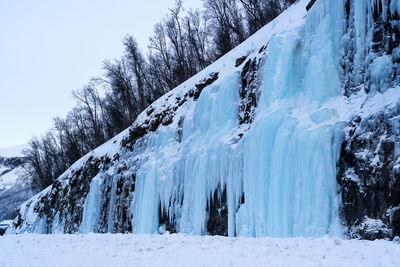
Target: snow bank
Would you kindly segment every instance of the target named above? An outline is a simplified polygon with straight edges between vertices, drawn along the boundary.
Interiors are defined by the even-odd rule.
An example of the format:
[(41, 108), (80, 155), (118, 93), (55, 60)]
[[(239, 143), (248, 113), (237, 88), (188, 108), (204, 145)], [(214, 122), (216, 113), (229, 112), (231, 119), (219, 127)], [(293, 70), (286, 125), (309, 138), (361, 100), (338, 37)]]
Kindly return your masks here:
[(400, 244), (383, 240), (375, 241), (344, 240), (325, 237), (316, 239), (310, 238), (277, 239), (269, 238), (231, 238), (204, 236), (168, 235), (133, 235), (90, 234), (86, 235), (23, 235), (5, 236), (0, 239), (0, 266), (69, 266), (168, 266), (349, 266), (353, 267), (384, 266), (400, 266)]

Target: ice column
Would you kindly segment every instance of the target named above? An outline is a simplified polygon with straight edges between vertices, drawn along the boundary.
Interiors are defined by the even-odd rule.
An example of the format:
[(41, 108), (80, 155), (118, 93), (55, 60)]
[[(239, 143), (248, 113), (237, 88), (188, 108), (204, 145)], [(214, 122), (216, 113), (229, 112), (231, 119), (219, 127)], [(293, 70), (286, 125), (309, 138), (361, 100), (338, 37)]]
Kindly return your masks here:
[(100, 214), (101, 203), (102, 197), (102, 188), (103, 180), (99, 174), (92, 179), (89, 192), (86, 198), (84, 206), (82, 222), (80, 228), (80, 232), (83, 233), (97, 232), (98, 221)]

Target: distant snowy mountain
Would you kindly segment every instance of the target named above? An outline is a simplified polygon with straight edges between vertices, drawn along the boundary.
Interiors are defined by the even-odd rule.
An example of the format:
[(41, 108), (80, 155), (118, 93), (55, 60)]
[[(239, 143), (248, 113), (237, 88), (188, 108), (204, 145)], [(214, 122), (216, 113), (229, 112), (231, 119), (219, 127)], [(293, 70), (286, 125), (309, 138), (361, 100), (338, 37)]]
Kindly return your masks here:
[(26, 145), (13, 146), (15, 147), (0, 148), (0, 221), (14, 218), (17, 214), (17, 208), (25, 201), (34, 195), (36, 191), (32, 189), (32, 185), (27, 179), (24, 168), (24, 159), (22, 156), (22, 150), (28, 146)]
[(22, 144), (20, 145), (0, 148), (0, 157), (10, 158), (17, 157), (21, 157), (23, 156), (22, 151), (28, 147), (28, 144)]
[(3, 170), (3, 173), (0, 177), (0, 190), (7, 190), (11, 188), (15, 185), (18, 184), (23, 183), (21, 176), (23, 176), (23, 168), (21, 165), (9, 170), (7, 167), (1, 167), (1, 170)]
[(368, 239), (391, 238), (400, 235), (400, 64), (400, 1), (352, 0), (317, 0), (307, 13), (308, 0), (300, 0), (277, 18), (220, 59), (148, 107), (128, 129), (79, 160), (46, 189), (23, 204), (9, 233), (71, 233), (106, 232), (163, 233), (167, 231), (199, 235), (294, 237), (320, 237), (325, 235)]

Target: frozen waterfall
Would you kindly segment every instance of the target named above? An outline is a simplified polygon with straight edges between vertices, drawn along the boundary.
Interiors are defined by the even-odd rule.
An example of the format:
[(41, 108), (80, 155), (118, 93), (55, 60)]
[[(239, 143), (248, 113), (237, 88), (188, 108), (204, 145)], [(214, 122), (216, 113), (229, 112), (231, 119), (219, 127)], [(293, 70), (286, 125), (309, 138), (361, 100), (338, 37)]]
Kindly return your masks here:
[(134, 233), (155, 233), (159, 231), (159, 212), (165, 212), (176, 226), (178, 232), (197, 234), (206, 234), (207, 209), (215, 190), (220, 194), (226, 189), (228, 212), (228, 231), (230, 236), (270, 236), (274, 237), (340, 235), (342, 231), (338, 214), (339, 202), (336, 180), (336, 162), (340, 148), (341, 126), (335, 122), (336, 110), (322, 107), (327, 101), (341, 93), (340, 76), (338, 66), (340, 42), (344, 27), (341, 23), (344, 19), (343, 1), (320, 1), (310, 10), (304, 27), (276, 35), (269, 41), (268, 54), (263, 63), (262, 88), (255, 120), (244, 133), (242, 138), (238, 137), (238, 112), (240, 73), (235, 72), (203, 90), (198, 100), (175, 120), (180, 122), (163, 127), (136, 143), (133, 155), (138, 155), (139, 167), (136, 173), (136, 188), (132, 208)]

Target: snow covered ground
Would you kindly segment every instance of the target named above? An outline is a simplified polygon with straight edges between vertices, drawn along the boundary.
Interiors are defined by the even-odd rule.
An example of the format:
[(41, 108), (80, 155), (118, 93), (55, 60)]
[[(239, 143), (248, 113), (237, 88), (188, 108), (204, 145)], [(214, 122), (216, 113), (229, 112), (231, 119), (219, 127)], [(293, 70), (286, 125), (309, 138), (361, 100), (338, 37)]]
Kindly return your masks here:
[(203, 236), (189, 236), (180, 234), (150, 235), (95, 234), (81, 235), (36, 235), (12, 235), (0, 237), (0, 266), (145, 266), (353, 266), (400, 266), (400, 243), (379, 240), (375, 241), (344, 240), (325, 237), (316, 239), (310, 238), (275, 239), (271, 238), (234, 238)]

